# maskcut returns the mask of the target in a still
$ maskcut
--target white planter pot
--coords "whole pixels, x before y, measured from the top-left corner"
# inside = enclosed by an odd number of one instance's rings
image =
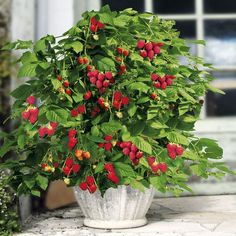
[[[154,188],[146,189],[144,193],[140,191],[129,186],[121,185],[117,189],[111,188],[106,191],[102,198],[100,191],[96,191],[95,193],[91,194],[87,191],[83,191],[78,187],[74,187],[75,194],[77,201],[81,208],[85,216],[84,225],[89,227],[98,228],[104,228],[108,229],[115,228],[129,228],[141,226],[146,224],[147,220],[145,216],[152,202],[155,193]]]

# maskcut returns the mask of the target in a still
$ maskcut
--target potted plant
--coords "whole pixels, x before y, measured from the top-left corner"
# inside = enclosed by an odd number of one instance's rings
[[[191,55],[185,40],[179,37],[179,32],[173,28],[175,22],[162,20],[150,13],[141,14],[131,9],[112,13],[107,5],[99,11],[85,12],[79,22],[60,37],[48,35],[33,43],[29,41],[19,41],[7,44],[3,49],[26,49],[18,61],[22,63],[17,77],[32,77],[10,94],[16,99],[13,105],[11,118],[21,120],[20,124],[11,134],[5,134],[4,144],[1,150],[1,157],[12,149],[18,157],[6,160],[2,167],[11,169],[11,184],[19,194],[31,194],[40,197],[40,192],[47,189],[49,181],[61,179],[69,186],[75,186],[75,194],[86,217],[84,225],[101,228],[119,228],[139,226],[146,223],[145,215],[151,203],[155,190],[162,192],[169,191],[179,196],[184,190],[191,191],[186,183],[192,174],[205,178],[209,176],[222,177],[226,172],[233,173],[218,160],[222,158],[223,151],[214,140],[196,137],[192,132],[201,110],[205,93],[209,90],[221,93],[223,92],[210,86],[212,78],[207,71],[208,67],[201,58]],[[181,56],[187,60],[187,64],[180,63]],[[204,43],[201,41],[191,41],[191,43]]]

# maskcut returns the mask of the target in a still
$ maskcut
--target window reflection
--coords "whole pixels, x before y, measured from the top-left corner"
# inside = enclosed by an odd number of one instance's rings
[[[102,0],[102,5],[104,5],[108,4],[110,7],[112,11],[119,11],[123,10],[127,8],[132,8],[140,12],[143,12],[144,10],[144,0]]]
[[[205,23],[205,37],[207,42],[205,50],[205,55],[206,61],[210,62],[217,66],[221,66],[225,65],[229,66],[236,65],[236,20],[206,20]]]
[[[205,13],[236,13],[236,1],[234,0],[226,0],[222,1],[216,0],[204,0],[204,9]]]
[[[194,13],[195,9],[195,7],[194,0],[157,0],[153,0],[153,5],[154,11],[155,13],[164,14],[180,14]]]

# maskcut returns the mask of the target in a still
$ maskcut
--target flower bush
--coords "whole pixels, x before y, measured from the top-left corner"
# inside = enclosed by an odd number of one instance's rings
[[[12,235],[13,232],[18,231],[20,230],[19,221],[18,214],[17,216],[15,202],[15,197],[11,190],[7,184],[7,180],[8,178],[6,174],[2,171],[0,171],[0,235],[5,236]]]
[[[140,14],[131,9],[112,13],[107,5],[99,11],[85,12],[82,19],[73,27],[59,37],[48,35],[33,43],[29,41],[19,41],[7,44],[3,49],[25,49],[18,62],[22,63],[17,77],[32,77],[10,94],[16,99],[12,108],[12,118],[21,119],[19,127],[10,134],[5,136],[5,141],[0,153],[1,157],[10,150],[14,150],[18,157],[7,161],[1,166],[12,170],[11,183],[20,195],[28,193],[39,196],[41,191],[47,188],[49,182],[61,178],[69,186],[79,185],[82,190],[88,190],[92,193],[99,189],[103,193],[110,187],[115,188],[119,185],[129,185],[142,191],[152,185],[160,192],[170,191],[177,195],[184,190],[192,191],[186,183],[192,174],[205,178],[209,176],[222,177],[226,172],[233,173],[218,160],[222,158],[222,150],[214,140],[196,137],[192,132],[201,110],[204,96],[207,90],[222,93],[209,85],[212,78],[206,70],[210,65],[204,63],[201,58],[191,55],[186,40],[179,38],[179,32],[173,28],[175,22],[162,20],[150,13]],[[192,41],[188,43],[203,43],[203,41]],[[182,63],[182,57],[187,63]]]

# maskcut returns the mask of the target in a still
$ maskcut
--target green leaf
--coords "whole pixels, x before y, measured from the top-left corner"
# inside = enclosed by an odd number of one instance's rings
[[[103,162],[99,162],[96,167],[94,172],[95,174],[100,173],[104,170],[104,163]]]
[[[135,121],[137,122],[133,122],[129,127],[129,130],[131,134],[131,135],[136,136],[140,134],[144,130],[145,126],[145,122],[141,121]]]
[[[196,103],[196,100],[185,91],[184,89],[180,88],[178,90],[181,95],[187,100],[193,103]]]
[[[133,82],[135,83],[131,83],[128,87],[129,90],[137,90],[142,92],[147,93],[150,88],[149,86],[142,82]]]
[[[161,180],[160,176],[156,176],[154,177],[150,177],[149,179],[150,183],[156,190],[160,191],[163,185],[162,178]]]
[[[211,92],[218,93],[224,95],[225,95],[225,92],[217,88],[216,88],[209,84],[206,85],[208,86],[206,86],[208,90],[213,91]]]
[[[27,41],[18,40],[15,42],[10,42],[4,45],[1,49],[2,50],[18,49],[28,49],[32,47],[33,43],[31,40]]]
[[[91,130],[91,134],[94,136],[99,136],[100,132],[97,125],[96,125],[92,127]]]
[[[20,59],[23,64],[34,62],[37,62],[38,60],[38,59],[35,53],[33,52],[28,51],[24,53],[23,54]]]
[[[25,135],[19,135],[17,138],[17,143],[19,148],[22,149],[24,147],[25,143]]]
[[[133,117],[137,110],[137,106],[133,103],[131,103],[128,107],[127,111],[130,117]]]
[[[187,112],[188,112],[189,108],[190,108],[190,104],[180,104],[178,107],[179,115],[181,116]]]
[[[80,51],[83,51],[83,44],[79,41],[72,41],[74,42],[70,42],[66,43],[64,47],[66,48],[64,49],[68,49],[72,48],[76,53],[82,52]]]
[[[206,175],[206,171],[204,167],[203,169],[203,166],[198,164],[193,164],[195,165],[190,165],[190,168],[195,175],[199,176]]]
[[[101,13],[99,14],[100,20],[101,22],[105,24],[112,24],[113,25],[114,24],[112,14],[110,13],[111,14],[105,13]]]
[[[35,183],[35,179],[33,178],[31,177],[33,176],[25,176],[23,179],[24,182],[29,189],[32,189],[34,187]]]
[[[65,123],[67,120],[69,113],[65,110],[61,108],[57,108],[55,109],[51,107],[46,113],[46,116],[49,121],[53,121],[61,123]]]
[[[151,122],[146,123],[151,127],[155,129],[159,129],[168,128],[168,126],[164,124],[160,123],[162,122],[157,121],[153,122],[155,121]]]
[[[1,146],[0,153],[0,157],[3,157],[6,153],[14,148],[15,141],[11,141],[11,140],[5,138],[4,141],[3,145]]]
[[[202,138],[198,140],[196,144],[195,144],[198,149],[201,152],[208,158],[210,158],[217,159],[222,158],[223,154],[223,149],[218,145],[216,141],[211,139],[206,138]]]
[[[88,139],[94,142],[103,143],[104,143],[104,139],[100,137],[92,135],[90,135],[86,137],[88,138]]]
[[[35,196],[40,197],[41,196],[40,191],[36,190],[31,190],[31,194]]]
[[[58,80],[53,78],[54,79],[51,79],[52,84],[55,90],[58,90],[61,86],[62,88],[62,83]]]
[[[39,175],[36,177],[36,181],[40,188],[44,190],[46,190],[48,186],[48,178],[45,177],[41,175]]]
[[[145,192],[145,188],[144,188],[143,184],[136,180],[132,179],[130,179],[130,183],[131,187],[132,187],[141,191],[141,192]]]
[[[171,142],[178,144],[188,145],[189,143],[188,139],[183,135],[177,132],[173,131],[171,132],[169,132],[167,136],[168,140]]]
[[[133,137],[131,141],[142,151],[144,151],[146,153],[151,155],[152,153],[152,146],[146,141],[141,137]]]
[[[27,84],[24,84],[20,86],[11,92],[11,96],[12,96],[17,99],[27,100],[25,99],[30,96],[32,93],[32,88],[31,86]]]
[[[150,99],[149,97],[142,97],[138,99],[136,103],[138,104],[142,104],[147,102],[151,100]]]
[[[141,158],[139,163],[149,169],[150,167],[146,159],[145,158]]]
[[[187,42],[193,44],[200,44],[205,45],[205,40],[194,40],[186,39]]]
[[[116,154],[116,155],[112,157],[112,160],[113,162],[119,160],[122,156],[123,158],[123,153],[120,153]]]
[[[121,123],[118,121],[111,120],[113,121],[103,123],[101,126],[101,130],[106,134],[112,134],[120,130],[122,127]]]
[[[82,100],[83,102],[83,94],[79,93],[75,93],[77,94],[72,95],[73,100],[77,103],[81,102]]]
[[[32,77],[36,76],[37,72],[36,74],[36,69],[38,65],[37,63],[26,63],[22,65],[19,71],[17,76],[20,78],[23,77]]]
[[[93,61],[96,66],[97,69],[101,71],[115,71],[115,64],[113,60],[107,57],[106,57],[100,55],[96,55],[95,57],[94,55]]]
[[[115,170],[120,173],[121,176],[124,177],[135,177],[136,175],[136,174],[131,166],[127,164],[125,164],[121,162],[114,162]]]
[[[152,109],[154,108],[149,108],[147,111],[147,120],[150,120],[154,118],[158,115],[158,111],[157,108]]]

